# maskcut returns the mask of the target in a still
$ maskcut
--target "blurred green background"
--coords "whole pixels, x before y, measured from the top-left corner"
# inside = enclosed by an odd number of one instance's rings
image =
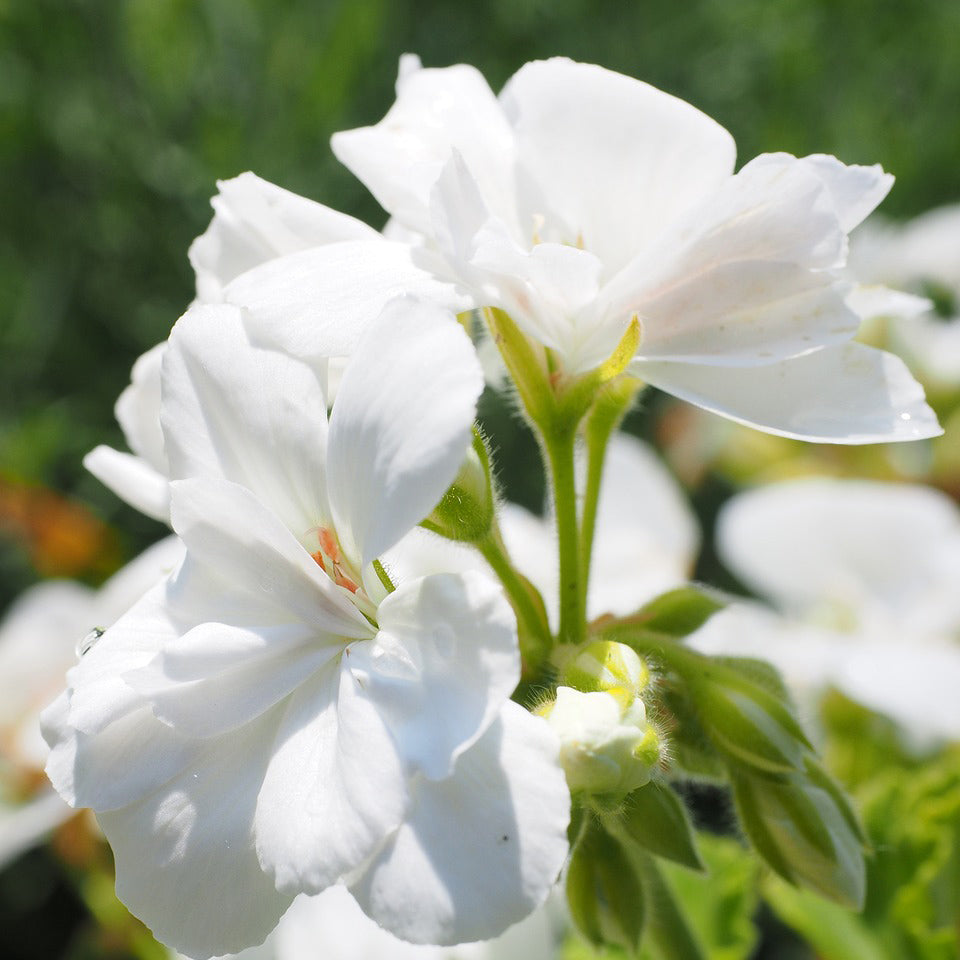
[[[111,410],[136,356],[164,336],[193,295],[187,245],[207,225],[216,180],[250,169],[275,182],[380,225],[384,217],[360,184],[332,158],[327,139],[337,130],[377,121],[391,103],[398,56],[417,51],[428,66],[468,61],[484,72],[495,90],[526,60],[561,54],[631,74],[691,101],[734,133],[742,162],[762,151],[828,152],[848,162],[881,163],[899,179],[883,210],[902,219],[960,197],[960,2],[943,0],[316,0],[0,0],[0,608],[41,575],[70,575],[95,583],[163,531],[123,505],[81,469],[81,456],[98,442],[124,447]],[[0,957],[58,957],[80,907],[50,904],[64,894],[42,852],[0,876]]]

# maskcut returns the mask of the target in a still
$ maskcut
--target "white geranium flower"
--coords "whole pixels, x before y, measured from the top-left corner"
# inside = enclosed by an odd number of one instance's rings
[[[636,438],[620,433],[613,435],[607,451],[599,497],[586,614],[591,619],[608,612],[624,617],[658,594],[687,582],[699,547],[699,531],[695,517],[678,484],[652,450]],[[500,508],[499,517],[504,540],[519,569],[541,592],[554,626],[558,618],[557,602],[558,582],[554,524],[551,517],[538,517],[516,504],[506,503]]]
[[[960,571],[960,512],[950,498],[933,489],[912,485],[818,478],[776,484],[739,495],[723,508],[718,524],[718,545],[725,562],[745,583],[785,612],[786,620],[754,606],[735,607],[712,618],[692,641],[702,650],[760,656],[776,664],[802,695],[816,694],[831,684],[870,708],[888,714],[920,738],[943,737],[960,740],[960,596],[956,588]]]
[[[297,894],[344,883],[370,917],[404,940],[448,944],[494,936],[541,903],[564,861],[570,801],[547,725],[508,700],[520,676],[514,616],[498,585],[480,573],[440,574],[391,585],[374,562],[428,514],[453,479],[467,448],[482,377],[471,344],[452,316],[432,306],[404,300],[391,304],[361,338],[329,417],[320,374],[307,364],[251,344],[237,307],[197,307],[177,323],[163,365],[163,432],[171,476],[171,518],[188,552],[181,569],[120,619],[71,673],[68,690],[46,714],[46,734],[53,747],[47,773],[70,803],[93,806],[116,855],[118,895],[166,942],[197,957],[239,950],[262,940]]]
[[[206,232],[195,240],[188,253],[196,275],[197,303],[233,303],[244,308],[245,323],[255,341],[312,360],[327,359],[334,383],[364,327],[397,295],[419,296],[452,309],[463,309],[471,303],[454,289],[413,264],[411,251],[405,243],[391,242],[360,221],[278,187],[249,172],[218,183],[219,193],[211,200],[215,214]],[[166,341],[145,352],[133,365],[131,382],[119,398],[114,410],[131,453],[100,445],[84,458],[85,467],[123,500],[154,519],[169,522],[169,468],[160,425],[160,369],[166,346]],[[300,323],[305,298],[312,308],[306,324]]]
[[[0,795],[8,794],[0,805],[0,866],[4,865],[74,813],[51,788],[44,789],[23,803],[18,802],[16,780],[40,775],[49,752],[40,732],[40,712],[62,690],[67,670],[76,663],[78,642],[93,630],[109,626],[139,598],[178,565],[183,553],[178,539],[169,537],[144,552],[111,577],[98,591],[70,581],[47,581],[29,588],[11,606],[0,625]]]
[[[560,58],[525,65],[496,98],[478,72],[467,65],[427,70],[408,57],[401,64],[396,103],[378,125],[334,135],[333,150],[399,223],[425,238],[419,262],[467,286],[478,303],[504,307],[530,336],[552,350],[570,374],[591,370],[610,356],[636,314],[643,334],[630,371],[643,380],[716,413],[772,433],[821,441],[860,443],[937,435],[939,428],[918,387],[897,357],[851,342],[860,320],[843,302],[850,286],[842,277],[848,233],[881,201],[893,179],[877,167],[846,166],[829,156],[761,155],[734,174],[735,146],[726,130],[688,104],[632,78]]]
[[[858,277],[875,284],[892,284],[932,299],[911,298],[923,308],[905,312],[883,304],[873,308],[871,313],[889,318],[891,342],[926,383],[943,388],[956,388],[960,383],[960,203],[932,210],[902,225],[880,222],[872,217],[856,235],[851,245],[850,262]]]
[[[565,930],[566,922],[558,903],[552,899],[545,905],[495,939],[446,947],[412,944],[396,939],[364,915],[348,892],[341,887],[333,887],[315,897],[299,896],[264,944],[222,960],[365,960],[554,960]]]

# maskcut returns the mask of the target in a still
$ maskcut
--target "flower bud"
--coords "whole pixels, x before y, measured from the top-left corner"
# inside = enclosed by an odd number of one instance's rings
[[[486,536],[490,530],[495,516],[495,501],[491,477],[489,453],[482,435],[474,428],[473,441],[453,482],[428,518],[423,521],[423,526],[449,539],[460,541],[475,542]]]
[[[563,670],[562,679],[563,683],[583,692],[605,692],[611,694],[623,703],[624,707],[641,695],[650,683],[650,671],[644,660],[631,648],[618,642],[598,640],[587,644],[571,659]]]
[[[718,749],[729,759],[756,769],[774,773],[784,773],[802,768],[804,755],[811,747],[791,708],[785,693],[780,695],[732,666],[733,660],[724,664],[714,659],[701,672],[690,680],[701,720]]]
[[[621,698],[604,691],[584,692],[560,686],[554,703],[545,705],[538,712],[547,719],[560,741],[560,758],[571,791],[622,796],[649,782],[654,768],[660,760],[661,745],[658,733],[647,721],[643,701],[635,697],[625,707]]]
[[[808,761],[805,773],[784,776],[752,775],[743,771],[734,772],[732,780],[739,818],[755,849],[774,870],[790,882],[810,889],[844,906],[857,910],[862,909],[866,885],[862,840],[859,825],[841,792],[813,761]]]

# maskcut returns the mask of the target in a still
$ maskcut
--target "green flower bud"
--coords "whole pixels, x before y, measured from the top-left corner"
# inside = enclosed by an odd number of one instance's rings
[[[630,647],[618,642],[597,640],[580,649],[564,668],[562,675],[562,683],[584,692],[606,692],[621,700],[625,706],[641,695],[650,683],[650,671],[644,660]]]
[[[702,723],[718,749],[730,760],[772,773],[784,773],[802,768],[804,756],[811,747],[787,700],[770,689],[724,663],[710,661],[696,674],[688,674],[688,679]]]
[[[489,533],[495,517],[495,500],[491,475],[489,454],[485,441],[479,431],[474,427],[473,441],[455,479],[427,519],[423,521],[422,526],[451,540],[471,542],[479,541]]]
[[[866,881],[862,842],[859,826],[842,793],[811,760],[807,775],[772,776],[751,775],[743,771],[734,771],[732,778],[738,814],[746,832],[756,850],[776,872],[792,883],[806,887],[844,906],[859,910],[863,905]]]

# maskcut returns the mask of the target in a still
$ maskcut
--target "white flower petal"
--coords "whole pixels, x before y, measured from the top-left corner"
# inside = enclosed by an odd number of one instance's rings
[[[249,625],[278,625],[295,622],[312,625],[318,633],[357,638],[370,636],[370,625],[349,598],[346,590],[335,584],[282,522],[245,488],[219,478],[196,478],[172,482],[172,524],[187,546],[188,558],[208,570],[217,572],[222,582],[221,590],[243,598],[232,622],[240,623],[243,615]]]
[[[185,740],[154,716],[147,705],[131,697],[124,712],[95,734],[83,733],[69,716],[70,705],[69,694],[65,693],[42,714],[43,733],[51,747],[46,768],[48,776],[60,795],[72,806],[94,808],[101,812],[126,807],[159,789],[190,764],[197,742]]]
[[[230,283],[224,293],[225,300],[244,308],[244,321],[255,343],[280,350],[302,360],[351,355],[365,327],[391,299],[403,295],[417,296],[455,311],[470,309],[473,303],[451,286],[414,264],[415,251],[406,245],[382,240],[337,243],[281,257],[245,273]]]
[[[360,559],[363,568],[396,542],[431,511],[455,477],[469,445],[477,400],[483,388],[483,375],[470,340],[451,315],[431,304],[404,298],[391,303],[366,332],[340,384],[337,401],[331,417],[328,450],[328,492],[341,545],[348,555]]]
[[[284,916],[274,936],[275,950],[269,960],[407,960],[554,960],[564,931],[557,911],[542,908],[495,940],[447,947],[412,944],[396,939],[364,915],[346,888],[335,885],[316,897],[299,897]]]
[[[637,80],[593,65],[556,58],[526,64],[507,83],[500,98],[516,139],[521,182],[521,224],[531,228],[536,214],[560,221],[572,234],[554,238],[573,244],[580,236],[584,247],[601,257],[609,277],[670,223],[713,190],[734,171],[735,146],[730,134],[714,121],[690,105]]]
[[[888,715],[908,730],[922,748],[929,748],[931,739],[960,740],[960,698],[956,695],[960,686],[960,647],[945,644],[924,646],[901,642],[864,642],[851,645],[841,667],[832,679],[836,686],[853,699],[878,712]]]
[[[645,324],[640,352],[643,357],[680,359],[748,365],[800,354],[825,344],[851,338],[860,319],[842,303],[847,287],[823,269],[842,265],[847,243],[830,195],[820,178],[799,160],[785,156],[772,164],[754,160],[663,234],[655,250],[641,253],[604,288],[600,309],[617,316],[637,312]]]
[[[84,467],[114,493],[123,500],[147,516],[162,522],[169,522],[169,502],[168,479],[165,471],[160,473],[144,459],[135,455],[115,450],[105,445],[99,445],[83,458]]]
[[[353,647],[351,666],[397,742],[399,752],[413,769],[433,780],[448,776],[456,758],[484,732],[519,682],[520,668],[515,616],[498,583],[477,571],[460,574],[440,574],[402,585],[378,606],[380,630],[372,644]]]
[[[879,204],[888,194],[894,183],[894,177],[884,172],[879,163],[871,166],[846,165],[833,156],[820,154],[810,155],[799,159],[786,154],[763,154],[751,162],[757,165],[784,166],[798,163],[818,177],[827,189],[839,222],[844,232],[848,233],[860,224]]]
[[[178,625],[172,617],[167,601],[167,583],[161,582],[151,589],[93,643],[67,675],[68,688],[69,722],[80,731],[89,734],[99,733],[116,720],[141,706],[142,702],[123,679],[123,674],[146,665],[163,645],[178,637]]]
[[[397,940],[364,915],[347,889],[334,885],[315,897],[299,897],[290,908],[277,930],[275,960],[308,960],[314,958],[325,960],[453,960],[450,951],[437,947],[413,945]]]
[[[960,570],[960,512],[950,497],[932,488],[911,485],[822,478],[812,478],[771,485],[738,495],[726,504],[718,517],[717,542],[723,561],[750,587],[789,610],[811,612],[830,603],[843,607],[851,616],[876,614],[890,623],[912,623],[914,635],[923,622],[922,632],[950,631],[960,619],[960,600],[956,600],[956,578]],[[934,622],[935,611],[942,611],[938,623]]]
[[[888,288],[881,285],[857,285],[847,294],[846,301],[848,306],[864,320],[880,318],[901,318],[911,320],[929,311],[933,305],[928,299]]]
[[[209,302],[221,300],[224,286],[236,277],[257,265],[285,254],[338,241],[375,238],[377,232],[360,221],[279,187],[247,171],[234,178],[218,182],[218,194],[211,201],[215,214],[207,230],[190,245],[189,258],[196,274],[198,300]]]
[[[295,535],[304,536],[312,527],[329,525],[329,509],[325,497],[326,403],[318,376],[308,366],[281,353],[251,346],[238,308],[226,305],[192,307],[174,326],[163,363],[162,420],[172,480],[200,476],[225,478],[248,488],[283,520]]]
[[[144,353],[134,363],[131,375],[131,382],[122,392],[115,406],[115,414],[131,450],[159,472],[165,473],[166,457],[159,419],[161,388],[161,370],[162,360],[167,345],[163,341]]]
[[[113,623],[150,589],[178,568],[184,557],[183,543],[175,536],[168,536],[149,547],[110,577],[96,594],[95,601],[96,616],[93,625],[106,627]]]
[[[836,281],[828,274],[777,262],[754,261],[725,264],[678,283],[661,294],[637,303],[643,334],[639,354],[645,359],[741,367],[767,364],[808,353],[817,348],[850,341],[858,329],[861,318],[847,305],[848,284]]]
[[[460,573],[480,570],[493,577],[493,572],[479,553],[472,545],[447,539],[418,526],[414,528],[380,558],[392,583],[398,584],[439,573]]]
[[[936,436],[942,433],[932,410],[925,403],[922,390],[896,356],[854,342],[764,366],[737,368],[636,360],[630,366],[635,375],[671,394],[733,420],[773,434],[813,441],[856,444],[910,440]]]
[[[342,647],[331,642],[310,645],[311,638],[300,625],[272,629],[260,627],[255,636],[263,645],[261,649],[215,672],[187,680],[176,675],[186,666],[197,668],[190,656],[198,646],[201,664],[208,649],[226,661],[225,649],[237,631],[220,624],[202,624],[180,638],[146,667],[125,674],[124,680],[150,704],[155,715],[184,735],[191,737],[217,736],[250,722],[292,692],[339,653]],[[167,663],[175,656],[173,669]]]
[[[117,870],[117,895],[152,930],[158,939],[197,959],[241,949],[262,941],[275,925],[293,898],[277,891],[270,878],[262,871],[254,848],[252,831],[255,807],[278,718],[276,711],[224,739],[192,742],[187,762],[176,778],[161,789],[120,810],[99,814],[99,821],[114,852]]]
[[[364,911],[386,929],[405,940],[420,943],[450,944],[495,936],[540,905],[556,880],[567,853],[566,829],[569,818],[569,792],[557,760],[558,745],[546,723],[510,701],[482,739],[460,757],[453,776],[438,782],[420,780],[416,785],[408,818],[351,889]]]
[[[409,802],[401,762],[377,709],[350,671],[349,655],[345,652],[339,666],[331,665],[291,696],[273,747],[257,805],[255,833],[261,866],[274,877],[278,890],[317,893],[356,868],[371,856],[401,821]]]
[[[750,657],[768,661],[780,671],[794,693],[800,697],[805,711],[812,710],[816,700],[833,677],[837,676],[844,658],[852,644],[843,635],[789,620],[756,603],[737,602],[716,613],[697,631],[688,638],[689,647],[705,654]]]
[[[447,68],[402,70],[397,83],[397,101],[378,125],[335,134],[330,142],[334,153],[370,190],[383,207],[408,227],[429,234],[428,204],[430,191],[454,148],[461,154],[488,201],[493,202],[500,212],[509,208],[508,192],[512,150],[512,135],[501,108],[482,75],[474,67],[459,65]]]

